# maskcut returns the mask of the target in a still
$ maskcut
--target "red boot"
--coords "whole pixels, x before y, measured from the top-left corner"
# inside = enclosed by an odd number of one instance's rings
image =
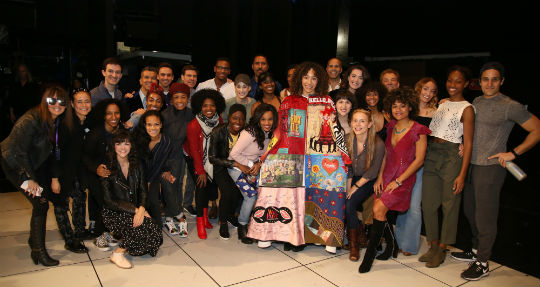
[[[208,229],[212,229],[213,227],[209,221],[208,216],[208,208],[204,208],[203,210],[204,226],[205,227]]]
[[[206,231],[204,223],[204,218],[202,217],[197,217],[196,219],[197,223],[197,227],[198,237],[201,239],[206,239],[207,237]]]

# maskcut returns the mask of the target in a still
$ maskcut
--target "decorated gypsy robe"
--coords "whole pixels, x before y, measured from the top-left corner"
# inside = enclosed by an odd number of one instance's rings
[[[343,241],[346,180],[345,164],[349,164],[344,138],[338,125],[334,104],[329,96],[312,96],[308,98],[296,95],[291,95],[282,101],[279,112],[279,123],[260,171],[259,192],[248,233],[249,237],[261,240],[277,240],[299,245],[306,243],[319,243],[331,246],[341,246]]]

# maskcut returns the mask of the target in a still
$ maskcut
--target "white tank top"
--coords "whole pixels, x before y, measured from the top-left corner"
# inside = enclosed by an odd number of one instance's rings
[[[461,121],[462,114],[465,108],[472,106],[468,101],[453,102],[449,100],[440,105],[434,115],[429,127],[432,132],[430,135],[453,143],[462,143],[463,128],[463,124]]]

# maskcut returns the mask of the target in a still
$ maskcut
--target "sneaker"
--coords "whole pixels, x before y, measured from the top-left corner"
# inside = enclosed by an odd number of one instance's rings
[[[94,244],[99,250],[104,251],[104,252],[109,251],[109,246],[106,235],[105,234],[107,233],[103,233],[103,234],[94,239]]]
[[[114,247],[118,245],[119,244],[118,240],[114,238],[112,234],[108,232],[104,232],[105,237],[109,246],[110,247]]]
[[[131,264],[124,255],[124,253],[118,253],[114,252],[111,254],[110,261],[120,268],[127,269],[133,268]]]
[[[171,220],[166,220],[165,222],[165,226],[167,229],[170,235],[175,235],[179,234],[179,230],[176,224]]]
[[[456,260],[466,262],[471,262],[476,261],[477,257],[476,253],[475,253],[471,251],[465,251],[461,252],[451,252],[451,257],[455,259]]]
[[[188,237],[188,224],[184,217],[184,221],[180,221],[178,225],[179,231],[179,236],[184,238],[187,237]]]
[[[192,217],[196,217],[197,215],[196,211],[192,205],[191,205],[187,207],[184,207],[184,211]]]
[[[230,238],[230,234],[228,228],[228,224],[226,223],[222,224],[220,224],[219,235],[220,239],[225,240],[229,240]]]
[[[470,264],[468,269],[461,273],[461,277],[466,280],[475,281],[480,279],[483,277],[488,276],[490,272],[489,269],[489,265],[487,262],[485,267],[483,264],[477,260]]]
[[[262,249],[268,248],[271,247],[271,241],[258,241],[258,247]]]
[[[331,254],[336,254],[337,252],[337,247],[333,246],[326,246],[325,248],[326,252],[330,253]]]

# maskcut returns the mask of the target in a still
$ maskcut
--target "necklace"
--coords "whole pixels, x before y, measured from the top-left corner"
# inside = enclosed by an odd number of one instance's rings
[[[396,134],[400,134],[404,132],[407,128],[407,127],[404,128],[400,131],[397,130],[397,127],[394,127],[394,130]]]

